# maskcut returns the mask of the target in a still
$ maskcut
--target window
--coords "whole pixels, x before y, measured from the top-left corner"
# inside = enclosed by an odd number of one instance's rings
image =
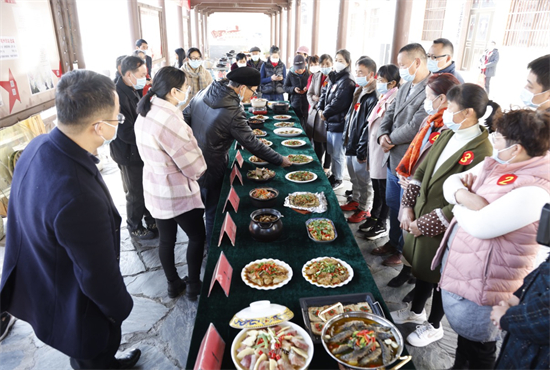
[[[445,12],[447,1],[445,0],[427,0],[422,34],[422,40],[426,40],[431,41],[438,38],[442,37],[443,29],[444,24]]]
[[[504,38],[504,45],[509,46],[534,47],[545,48],[549,46],[550,32],[550,2],[547,0],[513,0],[511,6],[506,27]]]

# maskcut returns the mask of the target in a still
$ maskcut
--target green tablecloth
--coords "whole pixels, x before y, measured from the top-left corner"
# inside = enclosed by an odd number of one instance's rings
[[[254,301],[265,300],[284,305],[294,312],[294,317],[291,321],[304,327],[299,302],[299,298],[319,296],[370,292],[381,304],[388,318],[390,315],[352,233],[338,205],[338,201],[310,144],[305,135],[295,138],[307,141],[306,145],[299,148],[287,148],[280,143],[287,139],[273,133],[275,120],[269,119],[265,124],[263,130],[268,132],[266,139],[273,142],[272,148],[283,155],[294,154],[304,154],[314,157],[314,162],[306,165],[283,168],[272,165],[264,166],[276,171],[276,178],[264,184],[259,184],[246,178],[247,171],[256,167],[247,160],[252,154],[245,150],[241,150],[245,162],[241,170],[244,186],[240,185],[239,180],[235,178],[234,187],[240,198],[240,204],[237,214],[229,204],[229,212],[237,226],[236,246],[232,246],[226,235],[221,245],[217,247],[220,230],[224,216],[221,211],[230,188],[229,181],[230,166],[236,154],[236,150],[232,149],[229,154],[229,162],[221,193],[204,280],[188,357],[187,368],[193,368],[202,339],[210,323],[214,324],[226,344],[222,368],[235,368],[231,358],[230,347],[239,330],[230,327],[229,323],[233,315]],[[253,188],[264,185],[278,189],[280,193],[275,208],[285,215],[282,219],[284,227],[283,235],[276,241],[269,243],[264,243],[253,240],[248,230],[250,215],[256,208],[251,205],[248,193]],[[245,285],[240,276],[242,268],[250,262],[261,258],[274,258],[286,262],[293,270],[293,278],[288,284],[278,289],[267,291],[256,290]],[[334,289],[327,289],[314,286],[302,278],[301,271],[304,264],[311,259],[324,256],[336,257],[346,261],[354,270],[353,280],[345,286]],[[328,202],[328,210],[322,214],[302,214],[283,206],[284,199],[290,193],[297,191],[324,192]],[[325,217],[334,221],[338,235],[337,239],[331,243],[316,243],[309,239],[304,222],[313,217]],[[216,263],[222,250],[233,268],[232,283],[229,297],[225,296],[220,286],[216,282],[210,297],[207,297],[209,286]],[[316,345],[314,357],[309,368],[314,369],[337,368],[337,364],[325,351],[321,345]],[[292,183],[284,178],[285,174],[297,170],[306,170],[316,173],[318,177],[316,181],[304,184]],[[300,127],[299,120],[293,113],[289,113],[296,126]],[[269,110],[269,116],[273,118],[273,113]]]

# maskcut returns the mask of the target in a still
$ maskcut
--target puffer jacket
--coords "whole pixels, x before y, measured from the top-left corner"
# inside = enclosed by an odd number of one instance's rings
[[[465,298],[479,305],[486,306],[498,305],[501,300],[506,301],[521,286],[526,275],[532,270],[539,248],[536,238],[539,220],[517,230],[492,239],[483,239],[475,238],[458,225],[455,235],[451,242],[446,263],[442,272],[440,288]],[[550,193],[550,153],[542,157],[535,157],[526,161],[503,165],[489,157],[485,158],[482,171],[472,186],[472,191],[484,198],[491,203],[513,190],[525,186],[539,186]],[[447,248],[449,237],[457,222],[453,219],[431,264],[432,270],[438,270],[444,253]],[[512,184],[498,185],[501,177],[508,174],[512,174],[518,176]],[[512,209],[509,217],[514,217]]]
[[[349,67],[337,73],[333,71],[328,76],[329,81],[325,90],[320,98],[319,107],[325,117],[327,126],[327,131],[339,133],[344,131],[345,121],[345,117],[352,102],[356,85],[354,81],[350,76],[350,69]]]
[[[301,75],[291,71],[288,73],[284,84],[285,92],[288,93],[290,102],[292,107],[295,111],[301,117],[307,116],[308,106],[307,94],[299,94],[294,91],[295,88],[299,88],[302,89],[306,88],[309,77],[309,73],[306,71]]]
[[[228,86],[228,79],[214,82],[208,87],[197,94],[183,113],[184,119],[191,128],[205,159],[207,166],[206,172],[199,180],[200,187],[209,187],[217,182],[222,181],[228,164],[228,150],[236,139],[243,147],[254,155],[276,165],[280,165],[283,160],[282,156],[262,143],[252,134],[252,130],[247,123],[247,117],[242,107],[238,96],[233,89]]]
[[[378,98],[375,89],[369,92],[362,87],[358,87],[355,92],[353,100],[346,117],[343,138],[345,152],[346,156],[356,156],[358,160],[362,161],[367,159],[368,155],[369,133],[368,124],[367,120],[376,104],[377,106]]]
[[[280,60],[276,66],[273,66],[269,58],[268,61],[262,64],[260,72],[261,74],[261,82],[260,89],[262,94],[274,95],[277,94],[284,94],[284,84],[286,77],[286,68],[284,64]],[[283,77],[283,80],[279,81],[272,81],[270,77],[274,75],[278,75]]]

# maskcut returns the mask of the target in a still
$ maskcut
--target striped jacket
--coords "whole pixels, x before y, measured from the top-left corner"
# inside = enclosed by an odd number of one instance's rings
[[[139,116],[135,124],[135,130],[137,146],[141,157],[144,162],[143,183],[145,205],[155,219],[170,219],[196,208],[204,208],[200,194],[200,188],[197,181],[206,170],[206,163],[191,129],[184,121],[181,111],[172,104],[155,96],[152,100],[151,108],[146,117]]]

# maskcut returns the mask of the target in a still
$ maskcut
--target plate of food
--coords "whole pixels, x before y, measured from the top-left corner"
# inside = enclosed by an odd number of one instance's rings
[[[334,224],[330,219],[322,218],[313,218],[306,221],[306,226],[309,238],[315,242],[326,243],[334,241],[337,237],[337,233],[336,228]]]
[[[253,119],[249,119],[248,122],[249,126],[254,129],[255,128],[261,128],[264,126],[264,122],[263,120]]]
[[[258,156],[251,156],[250,158],[249,156],[249,161],[257,165],[266,165],[270,163],[262,159],[257,157]]]
[[[270,147],[270,145],[271,147],[273,143],[272,142],[268,140],[263,138],[261,138],[257,139],[265,145]]]
[[[279,194],[278,190],[271,188],[255,188],[249,192],[249,197],[251,198],[251,202],[255,207],[262,208],[268,208],[272,207],[276,204],[277,198]]]
[[[350,265],[339,259],[331,257],[319,257],[306,262],[302,269],[302,275],[308,282],[316,286],[324,288],[336,288],[347,284],[352,280],[354,273]]]
[[[284,262],[276,259],[261,259],[249,263],[241,270],[241,278],[246,285],[255,289],[262,290],[271,290],[279,288],[287,284],[291,279],[293,275],[293,272],[290,266]]]
[[[249,170],[247,173],[247,178],[253,181],[258,182],[266,182],[274,178],[276,174],[275,172],[266,168],[257,168],[253,170]]]
[[[286,121],[292,118],[290,115],[275,115],[273,118],[273,119],[281,121]]]
[[[285,176],[286,179],[292,182],[299,183],[307,183],[315,181],[317,179],[317,175],[315,173],[307,171],[295,171],[287,174]]]
[[[274,124],[274,126],[280,128],[289,127],[293,127],[295,126],[294,122],[278,122]]]
[[[255,136],[258,137],[263,137],[267,136],[267,132],[260,129],[253,129],[252,131]]]
[[[295,192],[290,194],[286,197],[284,202],[284,206],[291,208],[303,210],[311,212],[320,213],[324,213],[327,209],[327,201],[324,193],[299,192]]]
[[[304,165],[312,162],[313,161],[313,157],[302,154],[292,154],[288,155],[288,157],[289,161],[294,165]]]
[[[264,115],[253,115],[255,116],[251,116],[250,119],[264,121],[268,119],[269,119],[269,117]]]
[[[284,137],[293,137],[301,135],[303,131],[301,129],[295,128],[286,128],[282,127],[284,128],[278,128],[274,130],[274,133],[277,135]]]
[[[294,148],[300,147],[306,144],[307,143],[303,140],[286,140],[281,143],[284,146]]]

